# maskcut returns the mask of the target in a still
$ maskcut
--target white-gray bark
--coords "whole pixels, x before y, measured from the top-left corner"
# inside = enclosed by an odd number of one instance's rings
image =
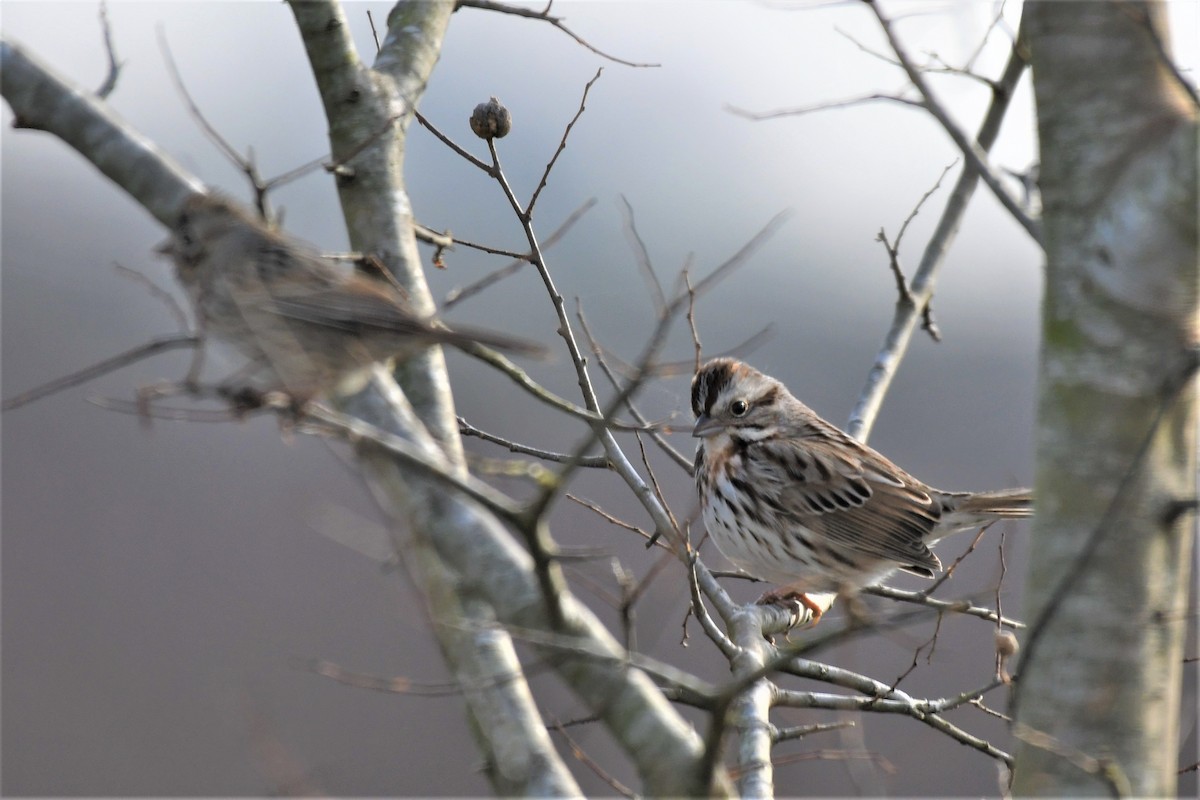
[[[1038,113],[1047,269],[1039,400],[1037,499],[1027,590],[1027,633],[1016,701],[1017,754],[1014,793],[1054,796],[1117,793],[1164,797],[1175,793],[1181,676],[1192,546],[1195,533],[1196,408],[1193,375],[1197,329],[1197,132],[1195,100],[1165,59],[1165,5],[1154,2],[1033,2],[1025,10]]]
[[[566,592],[557,600],[566,617],[555,631],[528,555],[495,516],[366,443],[360,447],[362,467],[385,508],[411,536],[396,542],[419,567],[413,577],[425,595],[437,638],[453,674],[463,687],[469,714],[495,790],[504,795],[558,796],[579,794],[578,786],[553,747],[523,676],[506,625],[545,631],[558,641],[546,648],[546,659],[594,711],[629,755],[648,793],[659,796],[709,793],[701,781],[702,741],[644,673],[628,664],[628,655],[591,613]],[[338,186],[353,247],[378,257],[398,278],[418,311],[432,311],[433,305],[421,270],[403,178],[404,134],[438,54],[455,3],[400,2],[389,16],[387,34],[373,69],[359,60],[338,3],[294,3],[293,7],[327,113],[334,160],[341,163]],[[206,190],[203,183],[117,117],[100,98],[58,77],[12,42],[0,41],[0,88],[21,126],[45,130],[74,147],[166,225],[172,225],[186,197]],[[338,405],[383,429],[415,441],[430,462],[451,475],[466,475],[448,379],[440,352],[432,350],[401,368],[402,394],[388,376],[376,372],[359,393],[338,398]]]
[[[327,112],[333,156],[351,152],[393,118],[397,129],[350,160],[353,177],[338,184],[353,248],[378,256],[399,278],[419,312],[434,309],[417,254],[410,203],[403,182],[404,130],[433,67],[454,3],[398,3],[389,15],[387,34],[373,70],[359,63],[338,3],[292,3]],[[552,621],[529,560],[496,518],[366,445],[360,449],[360,464],[386,510],[425,544],[424,557],[445,562],[464,596],[445,583],[428,591],[437,634],[451,665],[471,664],[477,655],[473,637],[508,638],[492,621],[492,612],[504,624],[537,629],[550,629]],[[651,794],[690,794],[696,792],[696,766],[701,753],[700,740],[645,675],[622,664],[622,651],[589,611],[564,592],[558,602],[568,614],[560,632],[612,655],[612,660],[560,653],[548,653],[562,677],[607,725],[630,756]],[[419,441],[427,430],[430,456],[440,451],[450,470],[465,470],[449,384],[441,354],[432,351],[427,358],[408,361],[400,373],[405,395],[384,392],[376,381],[358,395],[339,399],[342,407],[388,431]],[[542,724],[521,680],[512,681],[524,697],[511,694],[504,701],[527,716],[523,728],[529,748],[519,753],[519,763],[554,771],[559,793],[577,793],[538,726]],[[476,712],[476,728],[493,763],[513,748],[511,724],[498,729]],[[524,793],[534,788],[497,784],[502,791]],[[470,672],[470,679],[499,674],[495,669]],[[464,617],[461,612],[473,608],[487,612],[480,618]],[[488,605],[463,603],[479,595]],[[507,710],[501,707],[488,716],[495,720]],[[549,787],[557,785],[542,774],[538,779]],[[408,413],[406,399],[423,425]],[[471,692],[467,699],[473,706],[479,699]]]

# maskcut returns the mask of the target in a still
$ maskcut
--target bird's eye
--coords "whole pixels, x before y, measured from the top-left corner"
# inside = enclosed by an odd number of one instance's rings
[[[731,414],[735,417],[742,417],[749,411],[749,404],[744,400],[739,399],[732,402],[729,407]]]

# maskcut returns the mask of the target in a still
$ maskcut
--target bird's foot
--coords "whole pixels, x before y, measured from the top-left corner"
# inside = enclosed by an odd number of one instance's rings
[[[790,613],[795,621],[793,627],[802,625],[807,628],[814,627],[831,604],[831,602],[822,603],[809,597],[807,593],[785,588],[777,588],[763,593],[755,603],[759,605],[774,605]]]

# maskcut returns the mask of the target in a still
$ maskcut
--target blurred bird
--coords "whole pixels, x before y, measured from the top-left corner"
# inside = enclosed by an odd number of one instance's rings
[[[268,376],[269,389],[281,389],[300,402],[331,388],[344,375],[379,360],[406,360],[430,345],[481,345],[524,354],[544,354],[542,346],[497,333],[463,328],[450,329],[433,318],[414,314],[397,284],[357,269],[353,263],[323,257],[309,245],[273,230],[226,199],[198,193],[186,201],[168,241],[158,250],[174,259],[178,277],[191,298],[202,329],[235,346]]]

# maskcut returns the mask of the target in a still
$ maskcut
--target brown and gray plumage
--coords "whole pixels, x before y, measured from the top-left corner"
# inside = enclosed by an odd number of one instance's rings
[[[1032,516],[1032,495],[1026,488],[980,493],[940,491],[919,481],[879,453],[849,436],[796,399],[782,383],[735,359],[721,358],[706,363],[693,378],[690,403],[697,418],[692,435],[700,439],[696,459],[696,480],[706,528],[722,553],[735,565],[754,576],[779,584],[819,614],[805,594],[853,592],[878,582],[897,569],[932,578],[942,565],[928,545],[951,533],[988,524],[1000,518]]]
[[[234,345],[268,375],[268,388],[284,390],[295,398],[306,399],[331,387],[342,375],[376,361],[392,358],[405,360],[429,345],[478,343],[506,350],[530,353],[541,352],[541,347],[496,333],[462,329],[453,330],[413,313],[398,287],[383,278],[369,275],[348,262],[325,258],[307,244],[271,229],[227,199],[199,193],[186,201],[169,240],[160,250],[173,258],[179,279],[190,296],[203,329]]]

